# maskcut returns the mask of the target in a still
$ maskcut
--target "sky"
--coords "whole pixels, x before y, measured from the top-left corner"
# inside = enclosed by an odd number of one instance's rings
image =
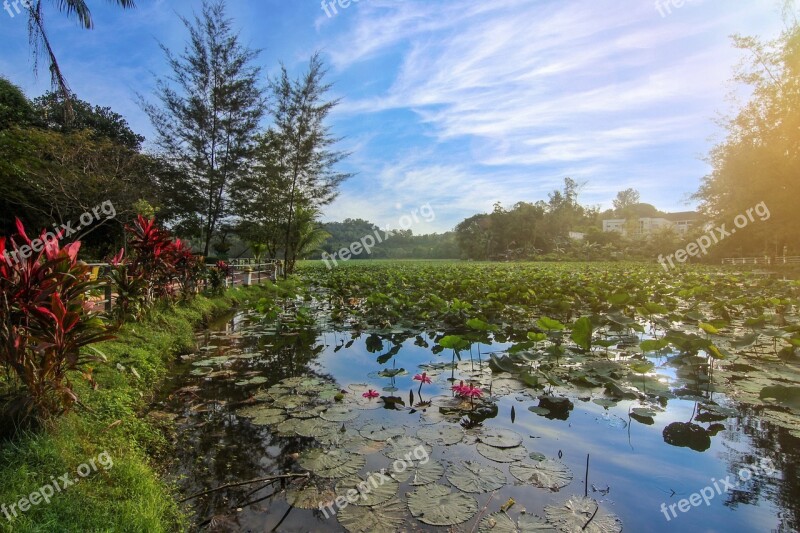
[[[343,185],[338,199],[324,210],[324,220],[366,219],[386,228],[410,227],[415,234],[447,231],[474,213],[489,212],[497,201],[510,208],[515,202],[543,200],[569,176],[581,183],[579,202],[607,209],[618,191],[631,187],[640,191],[642,200],[666,211],[684,211],[695,207],[689,199],[710,169],[704,158],[725,133],[718,123],[746,100],[747,93],[731,81],[735,67],[746,55],[732,47],[730,36],[736,33],[770,39],[778,36],[782,26],[778,0],[391,0],[362,0],[324,9],[318,0],[228,0],[228,11],[244,45],[259,49],[264,82],[278,73],[281,61],[293,75],[301,73],[317,50],[329,68],[328,80],[335,85],[329,96],[342,100],[330,118],[332,132],[343,139],[337,147],[352,154],[339,168],[356,175]],[[104,1],[89,0],[96,29],[84,30],[55,10],[55,2],[46,1],[46,19],[54,49],[72,90],[82,99],[122,113],[135,131],[150,139],[154,130],[137,103],[137,93],[151,101],[156,78],[170,74],[159,43],[172,50],[183,50],[187,34],[179,18],[199,10],[200,1],[137,0],[135,10],[121,10]],[[19,85],[31,99],[49,89],[49,75],[45,68],[36,77],[27,37],[27,19],[0,10],[0,74]],[[435,216],[412,216],[422,209]]]

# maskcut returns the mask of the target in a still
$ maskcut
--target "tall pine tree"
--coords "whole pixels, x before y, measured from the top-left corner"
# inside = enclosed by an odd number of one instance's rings
[[[258,83],[260,68],[252,63],[259,52],[242,46],[226,14],[224,1],[203,2],[202,14],[192,21],[182,19],[191,36],[183,53],[179,57],[162,45],[172,71],[171,77],[158,80],[157,96],[160,106],[141,100],[143,109],[149,116],[157,133],[157,142],[164,155],[180,172],[180,183],[171,188],[181,197],[177,203],[194,207],[183,215],[200,226],[204,245],[204,254],[208,255],[211,241],[222,220],[229,214],[228,193],[235,182],[243,177],[254,146],[254,138],[265,110],[264,92]]]

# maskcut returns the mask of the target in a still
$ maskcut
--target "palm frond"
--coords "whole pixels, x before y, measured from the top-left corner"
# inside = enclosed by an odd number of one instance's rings
[[[56,0],[55,3],[57,9],[61,12],[66,14],[68,18],[73,16],[76,18],[80,25],[87,29],[92,29],[94,26],[90,11],[88,6],[84,0]]]

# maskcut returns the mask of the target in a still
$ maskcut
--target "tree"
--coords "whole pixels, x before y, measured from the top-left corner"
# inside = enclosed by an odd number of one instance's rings
[[[612,203],[617,215],[623,215],[627,208],[639,203],[640,201],[640,195],[638,191],[632,188],[628,188],[628,189],[618,192],[616,198]]]
[[[96,138],[104,138],[133,150],[138,150],[144,140],[143,136],[136,134],[130,127],[125,118],[108,107],[93,106],[89,103],[79,99],[76,95],[71,94],[70,103],[72,110],[72,120],[65,120],[66,113],[65,104],[58,93],[50,92],[33,100],[33,106],[41,125],[51,130],[63,133],[70,133],[85,130],[90,130]]]
[[[0,235],[13,232],[17,215],[30,227],[41,229],[64,223],[77,226],[79,216],[108,201],[114,208],[116,224],[109,224],[109,219],[102,218],[91,225],[88,236],[83,232],[66,235],[69,241],[80,237],[98,258],[111,250],[122,235],[122,225],[134,217],[134,203],[140,200],[158,203],[157,181],[162,165],[153,157],[138,152],[142,137],[132,131],[123,117],[108,108],[94,107],[72,95],[76,119],[70,122],[64,120],[63,103],[55,93],[49,93],[31,103],[17,87],[0,78]]]
[[[208,255],[210,245],[216,229],[228,213],[228,193],[231,186],[245,174],[254,143],[254,137],[265,110],[263,91],[257,84],[260,68],[252,64],[259,52],[242,46],[232,28],[231,20],[226,17],[224,1],[203,2],[202,15],[182,20],[191,37],[182,55],[177,56],[161,45],[173,74],[170,78],[158,80],[157,97],[161,106],[145,102],[140,96],[141,105],[150,118],[157,133],[157,142],[164,154],[182,173],[180,187],[200,218],[204,242],[204,254]]]
[[[33,123],[34,119],[33,107],[20,88],[12,83],[4,77],[0,77],[0,131],[5,130],[13,126],[21,127],[25,127]]]
[[[735,218],[762,204],[770,215],[755,218],[744,231],[739,231],[716,247],[721,251],[734,249],[749,254],[772,253],[783,255],[785,246],[797,252],[800,241],[800,217],[797,210],[797,200],[800,196],[800,91],[800,25],[787,17],[788,26],[778,39],[765,43],[750,37],[734,36],[734,45],[750,57],[736,71],[734,80],[752,87],[751,100],[724,124],[728,132],[727,138],[712,149],[708,159],[713,169],[693,198],[701,201],[700,209],[714,224],[727,223],[729,230]]]
[[[578,203],[577,199],[580,186],[574,179],[567,177],[564,181],[563,191],[556,190],[549,194],[548,213],[545,225],[548,237],[552,240],[565,240],[572,228],[582,225],[586,222],[587,214],[586,209]]]
[[[249,167],[247,178],[239,181],[233,187],[231,196],[233,210],[241,217],[236,232],[249,242],[263,244],[269,257],[276,258],[285,241],[285,233],[287,213],[289,183],[287,173],[282,171],[280,154],[282,149],[279,138],[271,130],[257,136],[256,145]]]
[[[44,23],[44,17],[41,0],[28,0],[29,38],[34,56],[34,71],[38,71],[38,58],[43,47],[47,60],[48,68],[51,74],[51,82],[53,89],[59,92],[64,101],[65,117],[67,121],[72,117],[71,98],[71,93],[57,60],[55,53],[50,43]],[[85,0],[60,0],[55,3],[57,9],[69,18],[74,18],[84,29],[93,29],[94,25],[90,10]],[[111,2],[125,9],[136,7],[133,0],[111,0]]]
[[[78,234],[65,236],[71,241],[88,232],[99,231],[102,238],[87,240],[91,244],[111,245],[114,237],[121,237],[123,222],[133,219],[135,202],[142,199],[153,200],[156,196],[152,170],[156,165],[152,158],[104,138],[97,140],[89,129],[66,134],[35,128],[13,128],[0,134],[0,206],[7,207],[0,216],[7,228],[15,213],[36,229],[49,228],[55,223],[72,223],[77,227],[79,217],[106,202],[110,202],[114,209],[116,223],[109,227],[110,218],[103,217]]]
[[[317,209],[313,208],[299,207],[296,212],[295,235],[295,242],[297,242],[297,257],[304,258],[317,251],[331,235],[320,225],[316,221],[320,213]]]
[[[492,227],[492,220],[490,215],[484,214],[478,214],[464,220],[455,227],[456,239],[464,257],[470,259],[484,260],[488,258],[491,239]]]
[[[340,139],[333,137],[325,121],[332,110],[338,104],[338,100],[326,101],[325,96],[332,86],[324,81],[326,71],[318,53],[312,56],[307,70],[303,76],[295,80],[291,80],[286,68],[282,65],[280,77],[271,81],[270,85],[274,100],[270,110],[274,123],[271,131],[272,143],[270,154],[273,159],[272,167],[279,176],[279,180],[287,186],[285,198],[288,205],[286,216],[284,250],[285,276],[292,271],[297,254],[298,243],[293,237],[294,212],[300,207],[315,209],[328,205],[337,197],[339,187],[351,174],[340,172],[334,167],[349,154],[331,149]]]

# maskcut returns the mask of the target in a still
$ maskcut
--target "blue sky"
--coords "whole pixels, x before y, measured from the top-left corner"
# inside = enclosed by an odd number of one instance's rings
[[[365,218],[384,226],[398,228],[400,217],[429,202],[437,215],[434,222],[414,224],[413,233],[448,230],[465,217],[492,210],[492,204],[542,200],[568,176],[585,183],[579,198],[582,203],[609,207],[617,191],[634,186],[644,200],[664,210],[685,210],[693,206],[685,202],[709,169],[703,158],[723,133],[715,121],[733,109],[727,97],[738,89],[728,81],[742,54],[731,46],[730,35],[736,33],[773,38],[782,27],[777,0],[687,0],[683,6],[657,9],[652,0],[360,0],[328,18],[318,0],[229,0],[229,12],[245,44],[263,50],[259,60],[266,75],[275,75],[280,60],[294,73],[301,73],[313,51],[321,50],[335,85],[333,95],[343,99],[331,120],[334,133],[345,137],[340,148],[354,152],[342,169],[358,173],[343,187],[341,197],[325,210],[325,219]],[[124,12],[98,0],[89,0],[97,27],[90,32],[79,28],[48,5],[48,22],[54,47],[72,89],[84,100],[110,107],[125,116],[136,131],[150,137],[153,129],[137,105],[135,94],[152,95],[154,76],[168,73],[158,42],[174,50],[182,49],[186,33],[178,17],[199,8],[199,2],[138,0],[136,9]],[[43,68],[35,78],[28,46],[26,19],[0,11],[0,71],[33,98],[49,88],[49,75]]]

